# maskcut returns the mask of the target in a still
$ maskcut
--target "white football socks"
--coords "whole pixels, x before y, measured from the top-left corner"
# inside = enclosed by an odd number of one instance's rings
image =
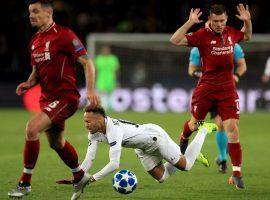
[[[185,170],[190,170],[194,164],[194,163],[200,152],[206,136],[208,131],[207,129],[203,128],[199,130],[197,134],[192,141],[188,146],[184,155],[186,158],[186,166]]]

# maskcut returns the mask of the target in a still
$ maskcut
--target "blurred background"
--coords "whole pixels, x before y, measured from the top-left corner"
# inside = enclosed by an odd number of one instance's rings
[[[209,6],[214,3],[220,3],[225,4],[229,18],[228,24],[241,30],[242,24],[235,16],[236,12],[236,5],[240,2],[248,5],[252,16],[254,37],[250,42],[241,44],[244,50],[248,69],[238,85],[239,92],[242,104],[242,112],[253,112],[257,110],[270,111],[270,86],[269,81],[262,81],[267,60],[270,56],[270,28],[269,7],[263,1],[247,0],[243,1],[227,0],[222,1],[204,0],[81,0],[74,1],[70,0],[54,0],[54,20],[59,24],[70,27],[79,37],[87,48],[90,56],[95,61],[103,46],[108,46],[111,52],[117,59],[118,65],[112,73],[115,73],[116,87],[103,93],[103,98],[109,109],[117,111],[133,110],[141,112],[153,109],[161,112],[166,111],[182,112],[189,110],[189,101],[191,92],[195,85],[195,80],[189,77],[187,71],[189,55],[189,48],[172,46],[168,41],[173,32],[187,20],[191,8],[200,7],[203,12],[202,19],[207,20]],[[22,97],[16,96],[15,91],[17,84],[27,79],[31,71],[28,44],[31,37],[35,31],[30,26],[28,15],[28,9],[27,0],[10,0],[0,2],[0,63],[1,67],[0,76],[0,88],[1,92],[0,107],[24,107]],[[83,74],[81,68],[78,68],[78,85],[82,93],[81,106],[85,105]],[[31,101],[36,98],[36,94],[29,97]],[[197,25],[191,30],[197,30],[201,25]]]

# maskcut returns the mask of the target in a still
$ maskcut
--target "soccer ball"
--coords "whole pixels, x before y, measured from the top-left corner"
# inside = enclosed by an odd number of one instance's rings
[[[125,170],[121,170],[116,173],[113,178],[112,181],[113,188],[118,192],[122,194],[127,194],[131,193],[136,189],[137,185],[137,179],[135,174],[128,170],[124,169]]]

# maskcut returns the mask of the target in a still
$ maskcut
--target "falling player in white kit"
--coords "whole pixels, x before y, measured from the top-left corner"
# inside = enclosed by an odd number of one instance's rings
[[[85,126],[89,132],[88,137],[89,143],[87,153],[81,167],[86,173],[91,167],[95,158],[95,157],[99,142],[110,144],[109,156],[110,160],[108,164],[98,172],[92,175],[91,174],[90,182],[97,181],[108,175],[119,168],[122,147],[134,148],[137,155],[146,171],[156,180],[161,183],[177,170],[190,170],[199,154],[207,134],[218,129],[214,123],[204,123],[200,126],[197,134],[186,150],[185,155],[182,155],[179,147],[160,126],[153,124],[145,124],[141,125],[131,122],[123,120],[115,119],[106,116],[103,108],[92,108],[88,105],[85,109],[84,118]],[[56,181],[59,183],[69,183],[69,180],[65,180]],[[167,162],[165,164],[161,163],[164,158]]]

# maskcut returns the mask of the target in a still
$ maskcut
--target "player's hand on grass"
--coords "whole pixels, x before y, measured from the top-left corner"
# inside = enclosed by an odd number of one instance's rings
[[[69,178],[71,179],[61,179],[56,181],[57,184],[65,184],[70,185],[68,184],[73,184],[73,179]]]

